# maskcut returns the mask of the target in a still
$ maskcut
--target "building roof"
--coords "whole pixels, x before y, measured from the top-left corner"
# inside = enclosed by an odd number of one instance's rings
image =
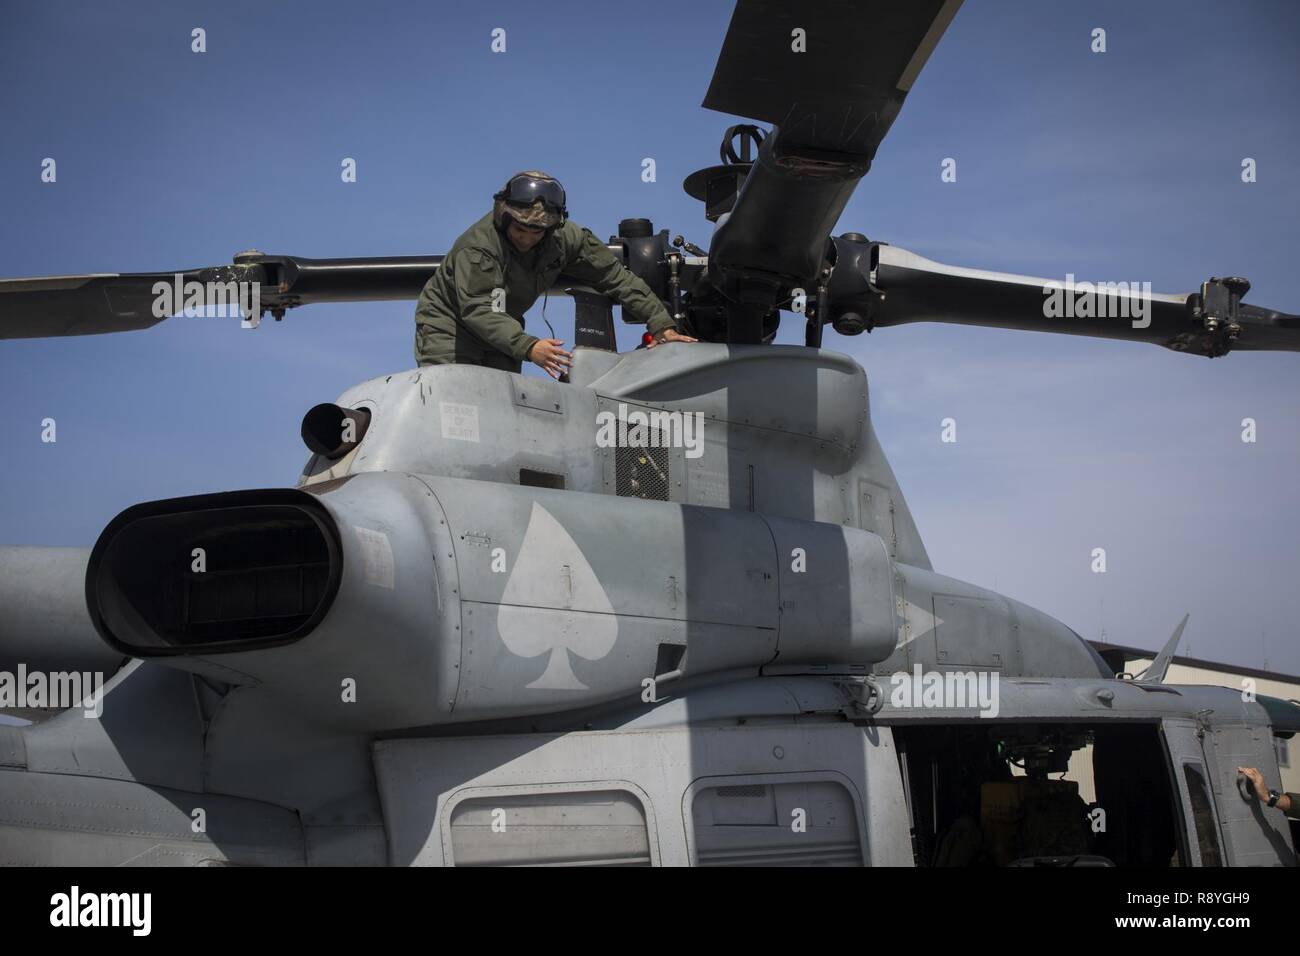
[[[1277,671],[1246,667],[1197,658],[1174,655],[1171,663],[1185,666],[1243,676],[1274,680],[1286,683],[1300,684],[1300,676],[1282,673]],[[1126,660],[1137,659],[1154,659],[1159,651],[1091,640],[1087,642],[1100,653],[1120,653]]]

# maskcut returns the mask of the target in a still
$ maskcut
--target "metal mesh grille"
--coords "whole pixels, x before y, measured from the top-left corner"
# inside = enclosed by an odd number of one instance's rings
[[[749,798],[765,796],[768,787],[760,784],[755,785],[741,785],[721,787],[715,788],[719,797],[744,797]]]
[[[665,445],[664,436],[661,431],[648,429],[647,444],[652,447],[618,446],[615,451],[616,495],[664,501],[669,501],[669,450]]]

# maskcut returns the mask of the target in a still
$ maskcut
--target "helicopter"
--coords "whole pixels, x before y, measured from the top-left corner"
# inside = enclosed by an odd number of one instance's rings
[[[685,180],[715,227],[707,250],[641,219],[625,219],[608,245],[700,343],[617,352],[610,299],[561,276],[551,291],[576,301],[574,365],[564,382],[458,365],[407,369],[364,382],[306,411],[301,431],[309,456],[295,487],[232,491],[140,503],[114,517],[91,549],[0,548],[0,669],[110,673],[90,721],[74,706],[26,727],[0,726],[0,862],[13,864],[509,865],[1293,865],[1294,835],[1240,788],[1239,763],[1279,779],[1273,739],[1300,730],[1300,708],[1292,702],[1164,682],[1182,624],[1141,679],[1124,678],[1072,629],[1022,602],[936,572],[871,422],[867,376],[855,360],[821,346],[826,325],[843,336],[926,321],[1125,339],[1212,358],[1247,350],[1300,350],[1300,317],[1245,303],[1246,279],[1210,276],[1191,294],[1063,288],[1049,280],[945,265],[858,233],[830,234],[960,2],[943,0],[898,4],[738,0],[703,106],[763,124],[728,128],[718,163]],[[174,272],[0,280],[0,338],[98,334],[146,329],[182,308],[188,287],[259,290],[248,324],[316,303],[414,299],[441,257],[310,259],[248,250],[226,265]],[[1089,807],[1069,781],[1050,779],[1079,754],[1090,760],[1098,799]],[[782,310],[803,317],[805,345],[773,345]],[[801,34],[810,56],[787,55]]]

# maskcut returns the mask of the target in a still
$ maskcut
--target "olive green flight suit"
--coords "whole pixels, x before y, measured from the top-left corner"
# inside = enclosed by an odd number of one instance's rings
[[[416,309],[415,357],[419,365],[454,363],[477,364],[517,372],[537,338],[523,331],[523,316],[561,272],[619,302],[630,317],[645,323],[652,335],[675,325],[667,310],[642,279],[634,275],[588,230],[568,221],[553,230],[528,253],[520,253],[494,224],[490,212],[458,238],[438,269],[423,287]],[[505,289],[503,308],[493,311],[494,291]]]

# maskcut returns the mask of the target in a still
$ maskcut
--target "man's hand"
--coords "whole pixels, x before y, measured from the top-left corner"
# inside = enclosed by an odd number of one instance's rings
[[[646,345],[647,349],[652,349],[658,344],[669,342],[698,342],[698,339],[686,336],[678,332],[675,328],[669,327],[658,333],[652,341]]]
[[[1267,804],[1269,791],[1261,772],[1257,768],[1237,767],[1238,772],[1247,778],[1256,797],[1263,803]],[[1286,793],[1281,793],[1275,807],[1289,815],[1292,811],[1292,801],[1290,795]]]
[[[1237,767],[1238,772],[1247,778],[1257,798],[1267,803],[1268,795],[1268,788],[1265,784],[1262,774],[1257,768]]]
[[[528,360],[538,365],[554,378],[558,378],[571,367],[572,354],[562,348],[564,341],[557,339],[539,339],[530,349],[527,355]]]

